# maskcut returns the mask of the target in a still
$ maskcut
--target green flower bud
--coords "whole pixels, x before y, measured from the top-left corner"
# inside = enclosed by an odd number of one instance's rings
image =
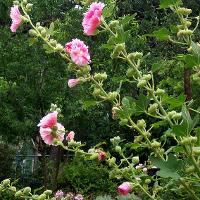
[[[136,156],[132,158],[132,163],[134,164],[138,164],[139,162],[139,158],[140,157]]]
[[[44,195],[45,193],[48,197],[49,196],[52,194],[52,190],[48,190],[44,191]]]
[[[10,179],[6,179],[2,181],[2,185],[5,187],[9,185],[10,185]]]
[[[36,25],[37,29],[40,25],[40,22],[37,22]]]
[[[120,119],[122,120],[118,123],[122,126],[129,124],[128,123],[128,119]]]
[[[143,53],[139,52],[133,52],[135,53],[130,53],[127,57],[128,59],[133,60],[137,60],[142,58],[143,57]]]
[[[118,20],[114,20],[110,22],[108,26],[110,27],[108,28],[112,28],[110,29],[114,28],[119,25],[119,21]]]
[[[161,96],[165,94],[165,90],[158,88],[155,92],[155,93],[157,96]]]
[[[90,160],[94,160],[98,158],[98,153],[95,153],[90,156]]]
[[[38,200],[39,195],[32,195],[32,199],[34,200]]]
[[[118,144],[122,141],[121,140],[120,136],[116,136],[116,137],[110,139],[110,140],[113,145]]]
[[[181,141],[180,142],[181,145],[185,145],[190,144],[191,141],[190,140],[188,137],[183,137]]]
[[[127,72],[126,73],[127,77],[133,77],[135,74],[135,70],[132,68],[128,68]]]
[[[30,29],[29,31],[29,35],[32,36],[37,36],[38,34],[34,29]]]
[[[179,14],[186,15],[186,16],[192,13],[192,10],[191,9],[183,8],[185,7],[181,7],[179,8],[175,11]]]
[[[193,173],[195,171],[195,167],[194,166],[190,166],[186,168],[185,171],[187,173]]]
[[[95,88],[94,89],[94,90],[92,94],[94,95],[92,96],[100,96],[102,93],[101,89]]]
[[[23,4],[27,4],[27,0],[23,0],[23,2],[22,0]]]
[[[193,149],[193,153],[197,155],[200,155],[200,149],[194,147]]]
[[[55,47],[57,43],[57,41],[53,39],[49,39],[51,40],[49,41],[51,45]]]
[[[10,190],[15,193],[16,193],[16,187],[12,186],[11,185]]]
[[[181,113],[177,113],[173,115],[172,118],[175,119],[181,119],[182,115]]]
[[[45,28],[41,30],[41,35],[44,37],[46,37],[46,29]]]
[[[19,1],[14,1],[13,4],[15,5],[19,5]]]
[[[115,149],[116,152],[120,153],[121,151],[121,147],[120,146],[116,146]]]
[[[125,44],[123,43],[121,44],[117,44],[114,49],[113,53],[111,54],[111,58],[115,58],[119,56],[121,52],[125,49]]]
[[[0,184],[0,194],[2,192],[3,188]]]
[[[41,32],[44,28],[45,27],[39,26],[36,28],[39,29],[37,30]]]
[[[151,74],[146,74],[148,75],[143,75],[142,79],[147,81],[151,80],[152,77]]]
[[[179,30],[177,34],[178,37],[185,36],[189,36],[193,34],[193,31],[191,30]]]
[[[63,51],[63,46],[61,44],[57,44],[55,50],[61,52]]]
[[[98,81],[103,81],[107,79],[107,75],[105,71],[104,73],[95,73],[94,75],[94,79]]]
[[[152,147],[155,148],[159,148],[161,145],[159,142],[155,141],[154,140],[151,144]]]
[[[118,92],[114,91],[116,92],[109,92],[108,95],[108,100],[112,101],[115,100],[118,95]]]
[[[142,88],[146,86],[147,82],[146,80],[139,80],[138,84],[137,85],[138,88]]]
[[[116,158],[114,157],[112,157],[112,158],[108,160],[109,166],[114,166],[116,162]]]
[[[139,143],[143,140],[143,136],[136,136],[134,139],[134,143]]]
[[[26,9],[31,10],[31,9],[33,6],[33,4],[29,3],[26,5]]]
[[[25,195],[29,195],[31,192],[31,188],[29,187],[25,187],[23,190],[23,194]]]
[[[147,137],[148,139],[151,135],[150,132],[146,131],[142,133],[144,134],[143,135]]]
[[[22,191],[20,190],[15,193],[15,197],[18,198],[22,196]]]
[[[191,142],[192,143],[196,143],[197,141],[197,137],[195,136],[190,136],[189,138]]]
[[[158,106],[158,104],[156,103],[153,104],[152,103],[148,109],[148,113],[151,114],[155,114],[157,110]]]
[[[146,184],[150,184],[151,182],[151,180],[150,179],[146,179],[145,182]]]
[[[145,120],[142,119],[137,121],[137,126],[141,129],[145,129],[146,128],[146,124]]]
[[[38,200],[45,200],[46,199],[46,195],[45,194],[41,194],[38,198]]]

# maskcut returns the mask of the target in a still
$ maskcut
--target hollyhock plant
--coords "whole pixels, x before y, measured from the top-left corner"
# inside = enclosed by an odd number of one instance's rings
[[[118,191],[120,195],[128,195],[131,191],[132,193],[132,186],[130,182],[126,182],[122,183],[118,188]]]
[[[80,66],[84,66],[90,63],[91,62],[90,59],[90,55],[88,50],[88,46],[85,45],[84,42],[78,39],[73,39],[72,41],[67,43],[65,46],[65,51],[70,54],[70,56],[73,62],[78,65]]]
[[[70,131],[67,136],[66,139],[66,140],[70,141],[74,139],[74,137],[75,133],[72,131]]]
[[[40,127],[45,128],[51,128],[57,124],[57,115],[59,114],[55,111],[56,112],[52,112],[48,114],[40,120],[40,123],[36,126]]]
[[[68,81],[68,85],[70,88],[75,87],[78,83],[79,85],[80,80],[78,79],[69,79]]]
[[[84,16],[83,20],[82,25],[84,29],[84,33],[89,36],[94,35],[95,30],[100,26],[101,22],[102,11],[105,5],[103,3],[99,3],[95,2],[91,4],[89,9],[84,15]]]
[[[10,28],[12,32],[16,32],[16,31],[21,24],[22,22],[21,16],[22,16],[19,10],[19,8],[16,4],[15,6],[11,7],[10,16],[12,20],[12,23]]]

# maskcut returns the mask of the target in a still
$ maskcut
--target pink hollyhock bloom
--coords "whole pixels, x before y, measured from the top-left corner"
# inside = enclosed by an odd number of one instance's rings
[[[84,29],[84,33],[89,36],[94,34],[94,32],[99,25],[100,27],[101,21],[102,11],[105,5],[103,3],[99,3],[95,2],[91,4],[89,10],[84,14],[84,18],[82,24],[82,25]]]
[[[77,194],[74,198],[74,200],[83,200],[84,199],[82,195],[81,194]]]
[[[76,64],[80,66],[84,66],[90,63],[91,62],[90,59],[90,55],[88,51],[88,46],[85,45],[84,42],[78,39],[73,39],[72,41],[67,43],[65,46],[65,51],[70,54],[72,61]]]
[[[55,196],[56,200],[61,200],[64,196],[64,192],[62,190],[58,190],[55,194]]]
[[[10,28],[12,32],[16,32],[16,31],[21,24],[22,23],[21,14],[19,10],[18,6],[14,5],[16,6],[11,7],[10,16],[12,20],[12,23]]]
[[[56,112],[52,112],[48,114],[40,120],[40,123],[36,126],[40,127],[45,128],[51,128],[57,124],[57,115],[59,114],[55,111]]]
[[[79,85],[80,80],[78,79],[69,79],[68,81],[68,85],[70,88],[75,87],[78,83]]]
[[[101,161],[105,159],[106,157],[106,153],[102,151],[99,149],[96,150],[96,151],[98,154],[98,160]]]
[[[72,131],[70,131],[67,136],[66,139],[66,140],[70,141],[74,139],[74,137],[75,133]]]
[[[52,128],[47,127],[47,128],[40,127],[40,134],[45,143],[49,145],[53,145],[54,139],[56,139],[60,141],[63,141],[64,140],[65,130],[64,126],[59,123],[57,123],[56,126],[55,126]]]
[[[131,192],[132,192],[132,186],[130,182],[125,182],[121,184],[118,188],[118,192],[122,195],[126,195]]]

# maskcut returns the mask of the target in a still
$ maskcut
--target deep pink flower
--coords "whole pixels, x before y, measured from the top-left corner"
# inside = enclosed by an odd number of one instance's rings
[[[49,145],[53,145],[54,139],[56,139],[60,141],[63,141],[64,140],[65,130],[64,126],[59,123],[57,123],[53,128],[49,128],[49,127],[46,128],[40,127],[40,134],[45,143]]]
[[[101,161],[105,159],[106,157],[106,153],[105,152],[100,150],[101,149],[97,149],[96,151],[98,154],[98,160]]]
[[[131,191],[132,193],[132,186],[130,182],[126,182],[122,183],[118,188],[118,191],[120,195],[126,195],[130,193]]]
[[[45,128],[51,128],[57,124],[57,115],[59,114],[55,111],[56,112],[52,112],[48,114],[40,120],[40,123],[36,126],[40,127]]]
[[[14,5],[16,6],[11,7],[10,16],[12,20],[12,23],[10,28],[12,32],[16,32],[16,31],[21,24],[22,23],[21,14],[19,10],[18,6]]]
[[[99,25],[100,27],[101,21],[102,11],[105,5],[103,4],[105,3],[99,3],[95,2],[91,4],[89,10],[84,14],[84,18],[82,24],[82,25],[84,29],[84,33],[89,36],[94,34],[94,32]]]
[[[75,87],[78,83],[79,85],[80,80],[78,79],[69,79],[68,81],[68,85],[70,88]]]
[[[70,141],[74,139],[74,137],[75,133],[72,131],[70,131],[67,136],[66,139],[66,140]]]
[[[90,55],[88,51],[88,46],[85,45],[84,42],[78,39],[73,39],[73,40],[65,45],[65,51],[70,54],[72,61],[76,64],[80,66],[84,66],[90,63],[91,62],[90,59]]]

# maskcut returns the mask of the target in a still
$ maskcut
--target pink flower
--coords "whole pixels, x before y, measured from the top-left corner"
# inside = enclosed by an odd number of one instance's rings
[[[74,139],[74,137],[75,133],[72,131],[70,131],[67,136],[66,139],[66,140],[70,141]]]
[[[10,28],[12,32],[16,32],[16,31],[21,24],[22,23],[21,14],[19,10],[18,6],[14,5],[16,6],[11,7],[10,16],[12,20],[12,23]]]
[[[99,25],[100,27],[101,21],[102,11],[105,5],[103,3],[99,3],[95,2],[91,4],[89,10],[84,14],[84,18],[82,24],[82,25],[84,29],[84,33],[89,36],[94,34],[94,32]]]
[[[90,55],[88,51],[88,47],[84,44],[84,42],[78,39],[73,39],[72,41],[67,43],[65,46],[65,51],[70,54],[72,61],[76,64],[80,66],[84,66],[90,63],[91,62],[90,59]]]
[[[126,195],[132,191],[132,186],[130,182],[126,182],[122,183],[118,188],[118,192],[121,194],[119,195]]]
[[[55,196],[56,200],[61,200],[62,198],[63,196],[64,198],[64,192],[62,190],[58,190],[55,194]]]
[[[105,159],[106,157],[106,153],[105,152],[100,150],[101,149],[97,149],[96,151],[98,154],[98,160],[101,161]]]
[[[64,140],[65,130],[64,126],[59,123],[57,123],[53,128],[49,128],[49,127],[46,128],[40,127],[40,134],[45,143],[49,145],[53,145],[54,139],[56,139],[60,141],[63,141]]]
[[[52,112],[48,114],[40,120],[40,123],[36,126],[40,127],[45,128],[51,128],[57,124],[57,114],[59,114],[55,111],[56,112]]]
[[[69,79],[68,81],[68,85],[70,88],[75,87],[78,83],[79,85],[80,80],[79,82],[79,79]]]

